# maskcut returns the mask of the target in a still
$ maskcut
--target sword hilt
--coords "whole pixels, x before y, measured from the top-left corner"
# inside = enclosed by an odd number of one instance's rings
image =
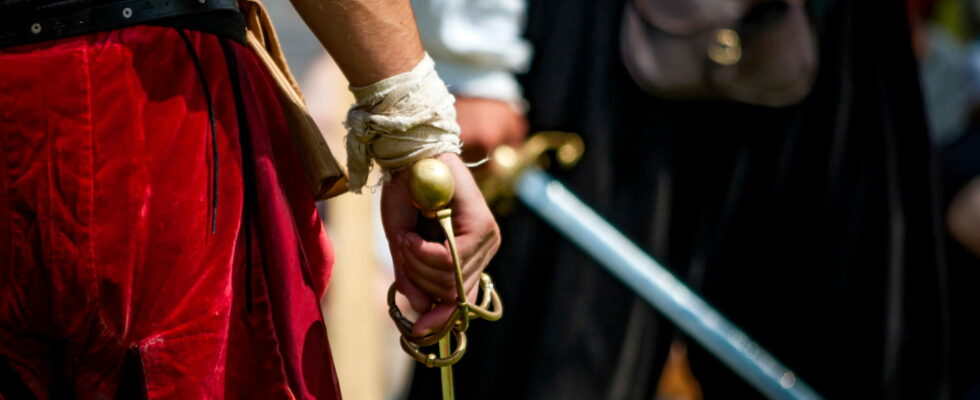
[[[550,165],[556,164],[562,169],[570,169],[580,161],[584,153],[585,143],[578,134],[556,131],[543,131],[534,134],[517,149],[504,145],[500,146],[493,150],[487,167],[474,171],[474,175],[485,198],[496,214],[507,214],[514,209],[515,188],[517,180],[528,168],[537,167],[548,169]]]
[[[413,323],[403,316],[395,301],[395,284],[391,286],[388,293],[389,313],[402,335],[401,342],[403,349],[412,357],[429,367],[443,367],[451,365],[459,361],[466,349],[466,340],[465,333],[471,318],[481,318],[491,320],[500,319],[502,312],[502,305],[488,274],[482,274],[480,284],[482,299],[476,304],[468,304],[462,275],[461,264],[456,247],[451,218],[452,210],[448,207],[454,195],[454,182],[451,170],[441,161],[434,159],[424,159],[413,164],[408,173],[408,190],[413,203],[427,219],[437,221],[448,245],[454,262],[457,294],[457,308],[443,328],[429,335],[418,338],[412,336]],[[456,338],[457,348],[450,354],[444,354],[440,356],[422,351],[420,347],[432,345],[449,336]],[[420,231],[424,234],[423,219],[420,223]],[[428,241],[434,238],[429,233]]]

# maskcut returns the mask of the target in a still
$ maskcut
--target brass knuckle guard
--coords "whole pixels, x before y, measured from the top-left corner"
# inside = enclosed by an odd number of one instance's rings
[[[452,330],[452,335],[455,339],[457,344],[455,350],[447,357],[439,357],[433,353],[426,353],[421,350],[419,345],[410,341],[405,335],[400,338],[400,343],[403,350],[414,359],[429,368],[450,366],[458,362],[466,352],[467,348],[467,339],[465,333],[461,331]]]
[[[454,312],[447,323],[438,331],[422,337],[414,337],[412,331],[414,323],[406,318],[398,307],[395,300],[396,288],[395,284],[392,284],[389,289],[388,294],[389,314],[402,336],[402,337],[419,346],[430,346],[436,344],[441,338],[446,336],[458,320],[461,313],[459,309]]]
[[[387,299],[389,307],[389,315],[402,335],[411,342],[423,346],[429,346],[435,344],[451,330],[465,331],[468,324],[463,324],[462,307],[458,307],[444,326],[438,331],[422,337],[414,337],[412,333],[414,323],[406,318],[397,305],[396,300],[397,286],[393,283],[388,290]],[[503,306],[499,295],[493,287],[493,283],[489,275],[483,274],[481,278],[480,288],[479,305],[466,303],[467,320],[479,318],[491,321],[499,320],[503,313]]]
[[[502,317],[503,311],[503,306],[499,296],[493,286],[493,283],[489,275],[484,273],[481,277],[480,286],[481,300],[478,305],[475,304],[469,305],[469,310],[468,319],[481,318],[490,321],[497,321]]]

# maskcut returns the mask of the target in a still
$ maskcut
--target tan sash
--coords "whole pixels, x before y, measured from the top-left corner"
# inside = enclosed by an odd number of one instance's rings
[[[279,99],[311,187],[315,200],[324,200],[346,192],[347,172],[335,159],[323,135],[310,115],[298,85],[288,66],[271,21],[266,10],[259,0],[239,0],[240,8],[246,19],[246,39],[250,48],[257,54],[276,82]]]

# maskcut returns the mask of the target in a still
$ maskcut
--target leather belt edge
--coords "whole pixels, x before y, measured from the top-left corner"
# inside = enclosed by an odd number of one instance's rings
[[[237,0],[126,0],[69,12],[62,14],[46,15],[33,18],[30,13],[12,18],[0,18],[0,48],[47,41],[87,33],[116,29],[145,23],[166,18],[222,10],[239,11]]]

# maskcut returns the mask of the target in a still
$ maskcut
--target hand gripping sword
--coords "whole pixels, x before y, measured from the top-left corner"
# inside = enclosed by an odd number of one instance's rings
[[[498,164],[489,176],[482,177],[481,188],[491,204],[499,210],[502,200],[506,206],[506,197],[516,196],[533,212],[544,220],[720,360],[769,399],[822,399],[814,390],[667,270],[576,197],[563,185],[538,167],[544,153],[554,152],[556,161],[566,169],[577,163],[584,150],[584,143],[577,135],[561,132],[541,132],[531,137],[519,151],[504,147],[496,150],[491,158]]]
[[[456,308],[445,325],[438,331],[423,337],[416,338],[412,336],[413,323],[403,316],[395,301],[396,288],[395,283],[391,285],[388,292],[389,314],[401,333],[400,343],[404,351],[421,363],[428,367],[439,367],[441,376],[443,400],[454,400],[453,378],[451,366],[460,360],[466,350],[467,345],[465,332],[468,328],[470,319],[479,318],[495,321],[502,317],[503,307],[489,274],[482,274],[480,282],[480,300],[475,304],[469,304],[465,291],[460,261],[455,241],[451,218],[452,211],[448,206],[453,196],[454,186],[452,174],[446,165],[435,159],[425,159],[417,162],[410,168],[408,188],[413,203],[426,219],[437,221],[450,251],[455,268]],[[420,348],[438,343],[438,354],[426,353]],[[442,239],[430,234],[427,240],[437,240]],[[452,348],[451,337],[456,340],[456,349]],[[421,233],[426,235],[424,228]]]

